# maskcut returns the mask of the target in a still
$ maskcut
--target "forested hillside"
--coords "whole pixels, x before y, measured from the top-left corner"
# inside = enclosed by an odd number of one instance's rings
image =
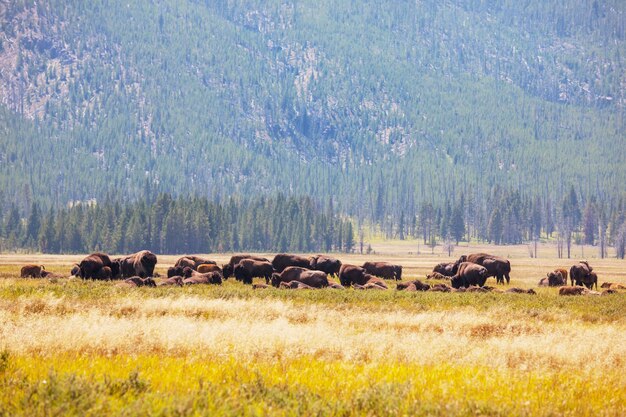
[[[410,225],[426,206],[443,213],[463,203],[467,222],[485,231],[498,203],[507,211],[509,196],[536,203],[545,218],[558,215],[572,186],[582,207],[592,203],[610,214],[621,216],[619,199],[626,190],[624,115],[626,76],[624,63],[626,3],[620,0],[506,1],[457,0],[444,1],[256,0],[158,1],[139,0],[126,2],[64,0],[10,1],[0,3],[0,200],[9,214],[11,202],[26,216],[35,200],[44,209],[65,207],[72,201],[115,199],[127,204],[157,191],[221,201],[231,196],[241,199],[279,193],[311,196],[321,208],[332,198],[335,209],[353,219],[379,224],[396,234],[401,221]]]

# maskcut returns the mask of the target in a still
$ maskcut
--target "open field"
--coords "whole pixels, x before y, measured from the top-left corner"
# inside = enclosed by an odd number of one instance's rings
[[[82,256],[0,255],[0,416],[67,415],[521,415],[622,416],[626,410],[626,295],[559,297],[555,288],[540,288],[537,295],[457,293],[407,293],[394,291],[316,290],[312,291],[254,290],[229,279],[224,285],[177,288],[122,288],[108,282],[86,282],[76,279],[17,279],[20,265],[28,262],[43,263],[49,271],[65,272]],[[360,263],[366,260],[389,260],[403,264],[405,278],[423,278],[433,265],[449,258],[428,253],[417,256],[390,246],[392,250],[374,255],[337,255],[343,262]],[[516,251],[511,254],[512,286],[535,287],[538,279],[557,266],[570,266],[575,261],[549,258],[529,259],[526,252]],[[601,281],[626,282],[626,261],[588,258]],[[175,261],[175,256],[159,256],[158,272]],[[220,263],[229,255],[209,255]],[[457,247],[453,258],[467,252]],[[507,248],[487,248],[496,253]]]

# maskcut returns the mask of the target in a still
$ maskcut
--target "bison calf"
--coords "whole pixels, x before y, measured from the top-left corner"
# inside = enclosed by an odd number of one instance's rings
[[[45,269],[43,265],[26,265],[21,268],[21,270],[20,277],[24,278],[25,277],[40,278],[42,277],[42,273]]]

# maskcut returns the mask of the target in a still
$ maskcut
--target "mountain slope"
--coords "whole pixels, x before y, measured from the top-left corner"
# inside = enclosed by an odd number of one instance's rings
[[[624,113],[626,80],[624,61],[624,2],[565,1],[556,6],[541,2],[431,1],[182,1],[111,3],[51,0],[42,2],[13,2],[0,6],[3,32],[0,56],[0,97],[4,107],[0,114],[0,182],[4,190],[21,190],[11,197],[25,202],[29,193],[57,205],[113,194],[131,200],[151,190],[219,197],[234,194],[245,196],[281,191],[296,194],[311,194],[322,201],[332,195],[341,211],[362,217],[373,217],[378,194],[384,194],[385,213],[415,212],[416,201],[442,203],[462,191],[479,196],[497,185],[531,194],[558,196],[573,183],[582,194],[603,197],[624,190]]]

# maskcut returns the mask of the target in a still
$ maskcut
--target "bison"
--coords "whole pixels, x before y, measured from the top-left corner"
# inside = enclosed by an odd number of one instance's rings
[[[515,287],[511,288],[510,288],[503,292],[508,293],[527,294],[536,295],[536,292],[532,289],[523,289]]]
[[[385,262],[365,262],[362,267],[367,273],[386,279],[390,279],[401,280],[402,270],[402,266]]]
[[[587,261],[579,261],[579,264],[573,265],[570,269],[570,279],[573,287],[574,285],[578,286],[583,285],[588,288],[592,289],[595,282],[597,290],[597,275],[591,271],[594,269],[589,265]]]
[[[234,275],[237,280],[241,281],[245,284],[252,284],[252,279],[255,277],[264,277],[267,285],[268,285],[274,271],[272,264],[266,261],[259,261],[252,259],[246,259],[241,260],[234,268]]]
[[[195,270],[196,270],[199,265],[204,264],[216,264],[216,262],[205,258],[193,255],[184,255],[176,261],[174,266],[177,267],[179,266],[184,268],[184,267],[188,266]]]
[[[314,288],[302,282],[293,280],[295,281],[285,282],[280,282],[279,287],[279,288],[292,289],[312,289]]]
[[[151,252],[147,250],[143,250],[136,253],[132,254],[120,259],[121,276],[125,278],[131,276],[138,276],[144,278],[154,276],[154,269],[157,262],[157,257]]]
[[[260,257],[248,254],[237,254],[239,255],[234,255],[230,258],[229,262],[222,266],[224,279],[227,279],[234,274],[234,268],[241,260],[246,259],[250,259],[259,261],[270,262],[267,258]]]
[[[430,285],[423,283],[419,280],[413,280],[415,281],[404,282],[398,283],[396,289],[401,291],[403,290],[407,290],[411,291],[410,287],[414,288],[413,289],[412,291],[427,291],[431,288]]]
[[[143,278],[138,276],[134,276],[126,279],[116,284],[120,286],[137,287],[147,286],[150,287],[156,287],[157,285],[152,278]]]
[[[625,285],[618,283],[606,282],[601,285],[601,288],[606,288],[612,290],[624,290],[626,289],[626,285]]]
[[[184,268],[180,266],[172,266],[174,267],[169,267],[167,271],[167,277],[169,278],[177,276],[182,276],[184,272]]]
[[[271,282],[273,286],[278,288],[281,282],[299,281],[314,288],[321,288],[330,286],[326,273],[322,271],[315,271],[300,267],[287,267],[280,273],[275,273],[272,275]]]
[[[361,267],[353,265],[347,264],[343,264],[340,269],[339,276],[340,282],[342,286],[347,287],[351,286],[353,284],[363,285],[368,281],[365,277],[366,271]]]
[[[434,267],[432,272],[440,274],[446,277],[450,277],[455,275],[457,271],[458,267],[458,262],[453,262],[455,263],[440,263],[438,264]]]
[[[473,285],[483,287],[489,274],[485,267],[471,262],[461,262],[458,267],[457,274],[451,278],[451,284],[453,288],[458,289],[462,287],[466,288]]]
[[[181,276],[172,276],[158,283],[157,286],[183,286],[183,277]]]
[[[563,278],[561,270],[557,270],[547,273],[546,277],[541,279],[537,285],[542,286],[558,287],[566,285],[567,283],[566,279]]]
[[[25,278],[25,277],[40,278],[42,277],[42,272],[45,271],[45,267],[42,265],[35,265],[29,264],[31,265],[24,265],[21,269],[20,273],[20,277]]]
[[[582,295],[586,294],[589,290],[587,288],[580,286],[564,286],[559,289],[559,295],[564,296],[571,296]]]
[[[218,272],[199,273],[195,271],[190,277],[183,280],[183,284],[187,285],[202,284],[207,284],[222,285],[222,275]]]
[[[221,268],[216,264],[202,264],[197,267],[197,271],[201,273],[212,272],[216,271],[220,273],[221,274],[223,273],[222,268]]]
[[[309,258],[310,269],[322,271],[330,275],[338,275],[340,268],[342,264],[341,261],[335,258],[324,255],[317,255]]]
[[[510,273],[511,269],[510,262],[504,258],[484,253],[474,253],[476,254],[464,255],[456,262],[457,266],[464,262],[470,262],[481,265],[487,269],[488,273],[488,277],[492,276],[496,277],[497,283],[503,283],[506,278],[507,284],[510,283]]]
[[[291,266],[295,266],[310,269],[311,265],[309,259],[305,257],[297,255],[281,253],[276,255],[271,262],[276,272],[280,273],[286,268]]]
[[[99,279],[98,276],[103,274],[99,274],[101,269],[105,267],[111,268],[112,263],[110,257],[106,254],[97,252],[89,255],[82,260],[79,265],[80,270],[78,276],[84,279]]]

